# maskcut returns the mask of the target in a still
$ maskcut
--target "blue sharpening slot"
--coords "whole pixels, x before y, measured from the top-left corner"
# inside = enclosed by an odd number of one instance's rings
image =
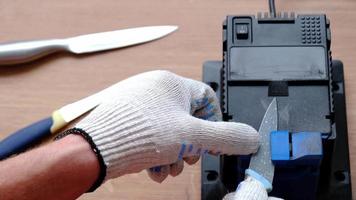
[[[287,131],[274,131],[272,132],[271,133],[271,155],[272,161],[286,161],[290,160],[290,151],[289,132]]]
[[[322,158],[322,142],[321,133],[315,132],[305,132],[291,133],[287,131],[272,131],[271,134],[271,158],[272,162],[276,165],[296,165],[294,164],[303,165],[319,165]]]

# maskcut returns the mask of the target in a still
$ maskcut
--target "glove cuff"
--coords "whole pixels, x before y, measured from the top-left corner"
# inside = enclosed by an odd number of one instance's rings
[[[126,103],[115,102],[114,104],[106,106],[106,109],[95,110],[88,117],[75,126],[85,131],[92,139],[104,161],[106,168],[106,174],[105,181],[129,173],[140,172],[142,164],[149,164],[157,161],[154,155],[156,154],[156,146],[152,140],[153,132],[149,121],[138,108]]]

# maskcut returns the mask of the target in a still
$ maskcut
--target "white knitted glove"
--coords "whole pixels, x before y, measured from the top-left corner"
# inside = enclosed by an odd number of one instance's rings
[[[281,200],[283,199],[273,197],[269,197],[265,188],[260,182],[255,179],[251,177],[247,177],[245,180],[238,185],[236,192],[227,194],[223,199],[224,200]]]
[[[106,180],[126,174],[138,172],[144,169],[152,168],[149,173],[150,177],[157,181],[162,181],[169,174],[176,176],[183,168],[183,158],[189,163],[196,162],[200,154],[208,152],[227,154],[249,154],[257,151],[259,143],[259,136],[255,129],[245,124],[229,122],[209,122],[221,120],[221,113],[216,95],[210,87],[203,83],[182,77],[166,71],[153,71],[134,76],[121,82],[112,95],[75,126],[85,131],[99,150],[106,166]]]

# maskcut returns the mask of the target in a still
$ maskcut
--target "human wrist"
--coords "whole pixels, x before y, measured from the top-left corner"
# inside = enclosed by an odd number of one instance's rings
[[[82,136],[73,134],[70,134],[62,139],[59,143],[59,148],[61,148],[66,149],[66,153],[62,156],[66,157],[68,153],[72,155],[71,156],[75,155],[75,158],[78,164],[83,166],[90,174],[94,174],[95,179],[99,176],[100,167],[98,159],[94,152],[92,150],[90,145]]]
[[[96,170],[97,174],[95,180],[96,181],[92,181],[93,184],[87,192],[92,192],[96,190],[104,181],[104,179],[106,176],[106,168],[107,168],[105,164],[102,156],[97,146],[94,142],[92,138],[85,130],[78,128],[71,128],[59,134],[55,139],[55,140],[59,140],[60,139],[65,143],[68,148],[72,147],[84,149],[85,148],[86,152],[83,154],[90,155],[91,155],[91,160],[90,158],[87,162],[90,160],[95,162]],[[81,154],[83,153],[78,153]]]

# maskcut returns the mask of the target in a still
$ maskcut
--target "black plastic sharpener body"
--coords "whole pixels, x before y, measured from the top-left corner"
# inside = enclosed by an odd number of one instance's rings
[[[209,61],[204,63],[203,70],[203,81],[213,86],[220,100],[224,120],[246,123],[258,129],[268,105],[274,96],[278,98],[278,129],[295,133],[302,132],[319,132],[322,136],[323,157],[319,165],[310,165],[306,162],[302,164],[275,167],[275,175],[273,183],[273,190],[270,195],[290,200],[297,199],[351,199],[351,186],[349,160],[343,68],[341,61],[332,60],[330,51],[331,39],[330,23],[325,15],[297,15],[285,13],[272,17],[268,15],[248,16],[228,16],[223,25],[223,61]],[[235,191],[237,186],[244,178],[244,173],[249,164],[249,156],[216,156],[204,155],[202,161],[202,199],[207,200],[214,199],[222,199],[226,193]]]

